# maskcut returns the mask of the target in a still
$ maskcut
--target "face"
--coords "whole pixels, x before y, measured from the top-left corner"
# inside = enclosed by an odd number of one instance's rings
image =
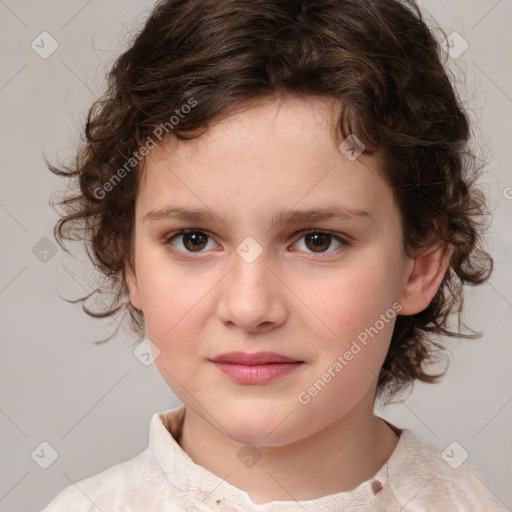
[[[155,360],[161,374],[181,401],[212,427],[236,442],[278,446],[302,439],[344,418],[365,400],[372,410],[377,375],[386,355],[406,279],[411,268],[403,253],[400,217],[392,192],[380,174],[381,156],[360,155],[355,161],[339,150],[331,129],[333,106],[328,100],[271,99],[214,125],[207,134],[193,141],[171,140],[149,152],[136,203],[134,272],[128,267],[127,278],[132,304],[144,313],[147,336],[161,352]],[[214,362],[220,355],[234,352],[275,354],[257,368],[235,355],[230,362]],[[312,211],[343,212],[337,216],[312,215]],[[276,353],[293,361],[278,364]],[[203,216],[189,213],[203,210]]]

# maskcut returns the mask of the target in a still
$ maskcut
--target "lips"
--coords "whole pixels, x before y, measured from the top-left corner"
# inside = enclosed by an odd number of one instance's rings
[[[271,352],[246,353],[242,352],[232,352],[219,355],[211,360],[215,367],[231,379],[241,384],[247,384],[254,385],[265,384],[280,378],[291,374],[304,364],[304,361],[300,361],[283,355]]]
[[[212,359],[213,362],[249,365],[258,365],[276,363],[294,363],[303,362],[282,355],[277,353],[269,352],[246,353],[244,352],[232,352],[228,353],[222,354]]]

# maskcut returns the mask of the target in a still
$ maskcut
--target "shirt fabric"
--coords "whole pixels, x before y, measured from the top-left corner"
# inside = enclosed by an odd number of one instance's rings
[[[168,411],[153,414],[151,421],[148,447],[133,458],[69,486],[61,491],[41,512],[204,512],[208,511],[273,512],[311,511],[318,512],[345,512],[376,511],[397,512],[456,511],[487,512],[504,511],[475,469],[466,462],[455,469],[445,462],[436,448],[421,441],[408,429],[399,429],[388,423],[400,436],[397,446],[390,457],[373,478],[360,484],[354,490],[327,495],[314,500],[294,501],[275,501],[264,504],[255,504],[247,493],[235,487],[194,462],[177,442],[183,424],[185,405]]]

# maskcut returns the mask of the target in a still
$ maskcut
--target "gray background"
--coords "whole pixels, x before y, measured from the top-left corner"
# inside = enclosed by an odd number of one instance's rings
[[[102,88],[105,71],[125,45],[128,32],[144,20],[154,1],[28,1],[0,0],[0,51],[1,165],[0,220],[2,229],[0,290],[2,337],[0,348],[1,401],[0,412],[1,442],[0,511],[38,511],[64,487],[132,457],[146,447],[151,414],[180,405],[153,365],[146,368],[135,356],[123,328],[112,342],[96,347],[92,342],[105,336],[114,325],[91,319],[78,306],[66,303],[58,295],[75,298],[91,288],[91,272],[86,261],[71,258],[60,249],[53,255],[51,240],[56,215],[48,205],[49,196],[64,185],[47,170],[42,159],[42,151],[53,161],[71,156],[86,110]],[[496,270],[491,282],[468,292],[465,320],[470,327],[485,332],[480,340],[449,341],[453,357],[448,373],[440,385],[416,385],[407,402],[377,411],[401,427],[411,428],[418,436],[442,450],[455,440],[469,453],[469,459],[504,505],[512,510],[512,445],[509,440],[512,422],[512,388],[510,322],[512,315],[512,271],[506,265],[512,246],[511,224],[512,210],[512,91],[511,50],[512,2],[508,0],[428,0],[420,3],[448,33],[458,31],[469,44],[467,51],[449,63],[458,78],[460,93],[479,129],[474,133],[482,146],[488,148],[490,165],[483,181],[493,215],[487,246],[495,258]],[[30,455],[44,441],[49,442],[60,455],[48,469],[42,469]],[[42,32],[47,30],[60,46],[45,60],[32,49],[31,43]]]

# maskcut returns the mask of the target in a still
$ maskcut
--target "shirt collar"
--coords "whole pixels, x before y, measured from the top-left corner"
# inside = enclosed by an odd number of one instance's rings
[[[217,508],[222,504],[222,510],[228,510],[227,506],[232,505],[234,511],[241,507],[245,510],[259,512],[275,511],[280,512],[325,507],[325,510],[339,510],[340,506],[358,503],[371,505],[386,504],[398,504],[394,495],[389,476],[396,474],[408,450],[407,445],[414,441],[414,435],[408,430],[391,427],[401,433],[399,441],[391,456],[372,479],[362,483],[353,490],[329,495],[314,500],[296,501],[276,501],[260,505],[254,503],[246,492],[232,485],[193,461],[177,442],[180,436],[186,408],[183,406],[154,414],[151,420],[149,440],[149,451],[173,487],[186,494],[190,501]]]

